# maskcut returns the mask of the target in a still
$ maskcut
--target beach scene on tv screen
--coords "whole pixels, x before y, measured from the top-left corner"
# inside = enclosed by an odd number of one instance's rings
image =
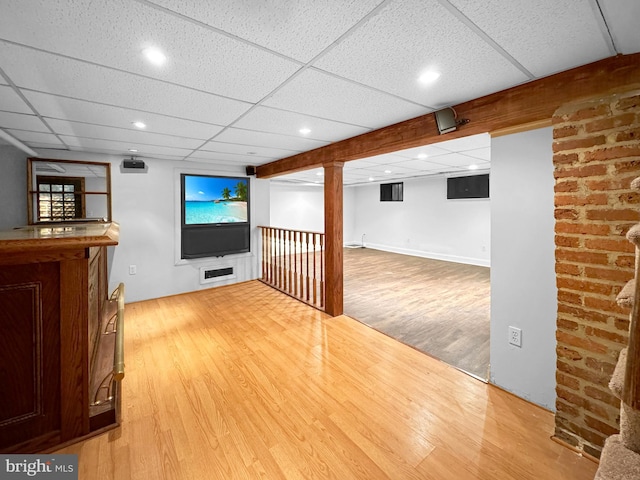
[[[185,224],[235,223],[248,221],[247,205],[248,191],[248,179],[184,175],[184,203]]]

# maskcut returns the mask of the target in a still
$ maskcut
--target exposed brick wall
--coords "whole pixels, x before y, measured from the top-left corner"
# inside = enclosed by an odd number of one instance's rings
[[[556,269],[558,293],[556,437],[597,457],[606,437],[617,432],[619,427],[619,402],[609,391],[607,386],[620,351],[628,341],[628,310],[619,307],[614,299],[627,281],[634,276],[634,246],[624,238],[627,230],[640,220],[640,194],[630,190],[630,182],[640,175],[640,90],[598,100],[564,105],[554,115],[554,153],[556,240]]]

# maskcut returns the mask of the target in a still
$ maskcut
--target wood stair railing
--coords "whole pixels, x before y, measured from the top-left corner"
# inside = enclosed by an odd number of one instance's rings
[[[260,226],[262,234],[262,272],[261,281],[303,302],[322,310],[325,306],[325,258],[324,254],[325,246],[325,234],[317,232],[303,231],[272,227]]]

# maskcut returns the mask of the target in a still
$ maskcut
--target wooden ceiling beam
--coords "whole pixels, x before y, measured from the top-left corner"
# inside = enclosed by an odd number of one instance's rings
[[[640,54],[620,55],[579,67],[460,104],[453,107],[460,119],[468,119],[470,123],[460,126],[456,131],[439,136],[433,113],[427,114],[306,152],[259,166],[256,170],[257,178],[268,178],[318,167],[331,162],[345,162],[481,133],[497,131],[516,127],[520,125],[541,122],[550,119],[559,106],[570,101],[607,95],[640,87]]]

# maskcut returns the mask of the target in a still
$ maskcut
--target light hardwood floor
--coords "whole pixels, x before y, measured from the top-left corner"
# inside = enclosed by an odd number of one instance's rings
[[[346,316],[332,318],[257,281],[127,305],[125,340],[126,375],[123,382],[123,423],[118,429],[58,451],[78,454],[80,480],[234,479],[434,479],[503,479],[592,480],[597,465],[550,440],[553,429],[552,414],[460,372]]]
[[[346,248],[344,254],[344,313],[408,345],[483,379],[488,380],[490,323],[490,272],[489,268],[404,255],[366,248],[352,249]]]

